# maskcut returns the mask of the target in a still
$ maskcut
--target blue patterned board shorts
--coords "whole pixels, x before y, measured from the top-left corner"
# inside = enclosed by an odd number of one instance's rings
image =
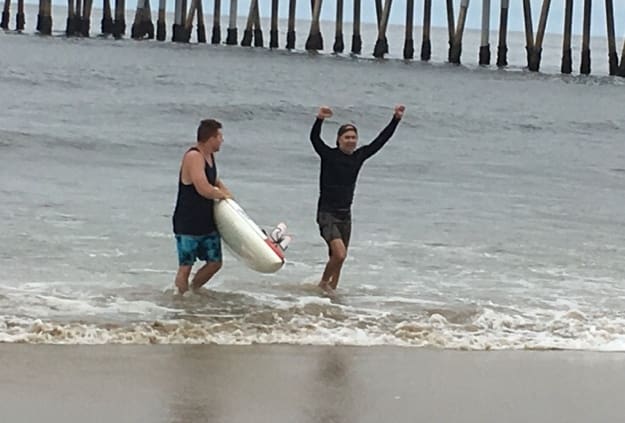
[[[197,259],[208,262],[222,262],[221,238],[218,232],[214,232],[210,234],[198,236],[192,235],[175,235],[177,248],[179,265],[192,266]]]

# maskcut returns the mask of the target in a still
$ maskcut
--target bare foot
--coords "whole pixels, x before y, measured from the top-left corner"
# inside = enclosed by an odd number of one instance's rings
[[[175,284],[178,289],[178,294],[182,295],[189,290],[188,282],[182,281],[176,281],[176,283]]]
[[[194,295],[207,296],[211,296],[211,291],[210,291],[205,287],[197,287],[193,284],[191,284],[191,291]]]
[[[331,286],[329,282],[325,281],[320,281],[319,286],[325,293],[327,295],[332,298],[336,297],[336,293],[335,291]]]

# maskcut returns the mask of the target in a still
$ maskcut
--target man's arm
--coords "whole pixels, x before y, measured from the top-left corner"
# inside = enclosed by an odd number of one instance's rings
[[[191,181],[199,194],[208,199],[226,199],[225,193],[216,187],[210,184],[206,176],[204,168],[205,164],[205,160],[201,153],[194,151],[190,151],[184,158],[184,164],[187,168]]]
[[[220,178],[217,178],[216,184],[217,188],[218,188],[225,194],[226,198],[232,198],[232,194],[231,193],[227,187]]]
[[[314,149],[318,155],[322,156],[330,150],[326,143],[321,139],[321,130],[322,124],[324,119],[332,116],[332,112],[330,108],[324,106],[320,107],[320,108],[315,121],[311,130],[310,136],[310,140],[312,144]]]
[[[390,122],[378,135],[370,144],[363,146],[360,150],[364,161],[379,151],[393,135],[399,123],[403,117],[405,108],[402,104],[395,107],[393,116]]]

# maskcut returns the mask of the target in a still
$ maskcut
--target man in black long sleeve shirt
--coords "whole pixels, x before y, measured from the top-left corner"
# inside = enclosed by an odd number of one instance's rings
[[[391,137],[403,115],[405,108],[402,104],[395,107],[392,120],[370,144],[356,148],[358,138],[357,129],[354,125],[348,124],[343,125],[339,128],[337,136],[337,147],[329,147],[320,137],[323,119],[333,116],[330,108],[324,106],[320,107],[317,117],[310,134],[310,139],[314,149],[321,159],[320,182],[320,192],[317,209],[317,221],[321,235],[328,245],[329,251],[329,257],[319,286],[329,294],[333,294],[337,286],[342,266],[345,260],[351,232],[351,208],[357,179],[360,169],[366,160],[380,150]]]

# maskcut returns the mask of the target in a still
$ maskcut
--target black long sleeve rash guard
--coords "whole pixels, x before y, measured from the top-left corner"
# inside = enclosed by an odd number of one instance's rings
[[[321,159],[320,184],[320,191],[317,210],[338,213],[349,213],[351,209],[357,178],[360,170],[365,161],[381,149],[391,137],[396,129],[400,119],[393,117],[391,121],[371,143],[358,148],[351,154],[345,154],[337,147],[329,147],[321,138],[321,130],[323,119],[317,118],[311,130],[310,139],[314,149]]]

